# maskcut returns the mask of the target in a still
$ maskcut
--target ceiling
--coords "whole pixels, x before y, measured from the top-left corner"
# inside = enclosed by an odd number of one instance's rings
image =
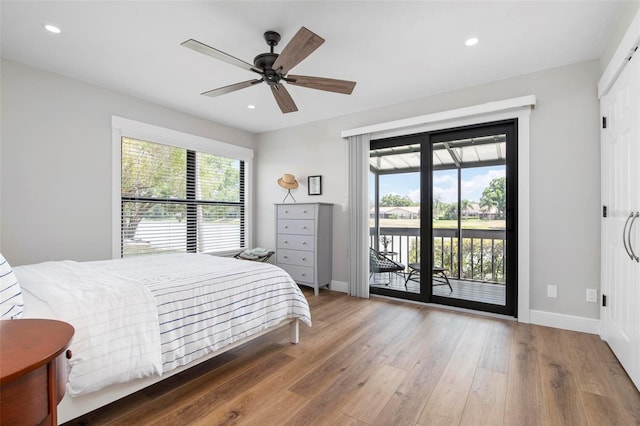
[[[625,6],[622,1],[467,1],[353,1],[349,2],[327,1],[227,1],[2,1],[0,5],[2,57],[54,72],[250,132],[259,133],[380,107],[509,77],[600,57]],[[213,98],[199,95],[208,90],[255,78],[256,74],[180,46],[181,42],[193,38],[250,63],[257,54],[269,51],[262,34],[269,29],[279,32],[283,39],[274,51],[279,52],[302,25],[326,39],[325,43],[294,69],[290,73],[358,81],[352,96],[287,85],[288,90],[299,108],[298,112],[282,114],[267,86],[263,84]],[[55,35],[44,30],[43,25],[49,23],[60,27],[63,33]],[[481,40],[475,47],[466,47],[464,41],[473,35]]]

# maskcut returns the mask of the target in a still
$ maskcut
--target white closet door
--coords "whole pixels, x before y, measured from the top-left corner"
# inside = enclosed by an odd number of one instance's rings
[[[630,255],[631,245],[635,248],[635,253],[640,255],[640,246],[637,229],[640,225],[640,220],[636,219],[634,226],[636,230],[630,234],[629,227],[636,212],[640,209],[640,58],[636,54],[625,67],[608,93],[601,100],[601,111],[607,122],[607,128],[602,130],[603,180],[603,203],[608,209],[607,218],[603,219],[603,261],[602,266],[603,292],[607,297],[607,307],[603,309],[604,315],[603,321],[605,338],[625,369],[640,390],[640,302],[640,264]]]

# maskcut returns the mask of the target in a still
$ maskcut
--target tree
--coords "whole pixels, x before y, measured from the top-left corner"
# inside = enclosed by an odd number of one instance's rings
[[[489,187],[485,188],[481,197],[480,202],[481,207],[489,209],[493,207],[498,211],[501,216],[503,215],[506,207],[506,177],[494,178],[490,183]]]
[[[458,214],[457,203],[442,203],[441,206],[441,217],[448,220],[454,220],[458,218]]]
[[[469,211],[471,209],[472,203],[470,200],[466,199],[462,199],[461,202],[461,211],[464,213],[465,219],[468,219]]]
[[[382,197],[380,201],[380,207],[399,207],[418,206],[419,204],[413,201],[407,196],[402,196],[398,194],[392,194],[387,194]]]
[[[122,231],[124,240],[134,239],[138,226],[143,219],[148,218],[168,217],[180,220],[186,217],[186,207],[184,203],[179,204],[147,201],[151,199],[185,200],[187,196],[187,155],[185,149],[127,138],[122,138],[121,175],[122,182],[121,189],[122,197],[133,199],[122,204]],[[195,184],[196,199],[226,202],[238,202],[240,191],[240,169],[238,160],[197,152],[196,163],[197,178]],[[198,220],[200,224],[205,217],[214,219],[237,216],[237,206],[204,206],[198,209]]]
[[[440,211],[442,204],[442,202],[439,195],[434,194],[433,197],[433,207],[432,205],[433,215],[434,219],[437,220],[440,218]]]
[[[133,239],[139,224],[158,204],[144,200],[150,198],[173,198],[184,199],[186,192],[186,158],[185,151],[164,145],[156,144],[123,137],[122,145],[121,168],[121,191],[122,197],[138,199],[141,200],[123,203],[122,212],[122,231],[124,240]],[[159,163],[163,167],[158,167]]]

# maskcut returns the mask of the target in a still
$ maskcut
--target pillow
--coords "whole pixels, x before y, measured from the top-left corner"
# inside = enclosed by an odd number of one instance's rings
[[[0,252],[0,315],[1,319],[17,319],[22,317],[24,304],[21,289],[18,280],[9,263]]]

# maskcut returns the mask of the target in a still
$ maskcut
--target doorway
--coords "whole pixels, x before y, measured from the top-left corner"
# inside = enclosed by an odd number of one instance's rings
[[[370,282],[370,293],[516,316],[517,282],[517,119],[373,141],[370,145],[370,222],[371,248],[404,268],[378,277],[373,273]]]

